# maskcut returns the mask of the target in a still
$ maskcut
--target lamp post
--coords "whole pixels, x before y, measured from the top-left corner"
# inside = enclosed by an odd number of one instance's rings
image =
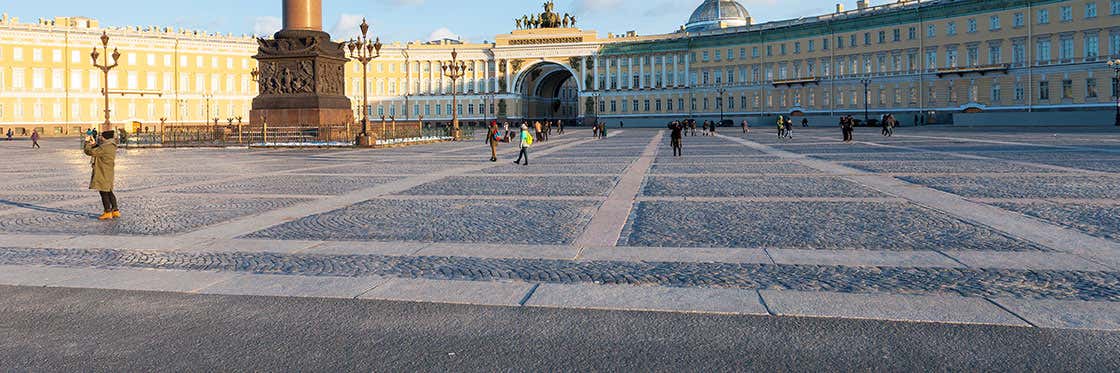
[[[443,76],[451,79],[452,91],[452,136],[454,141],[459,141],[461,137],[458,114],[457,91],[457,80],[465,75],[467,68],[465,62],[456,60],[458,55],[457,50],[453,49],[451,54],[452,60],[449,64],[441,62],[441,69]]]
[[[865,116],[864,125],[868,125],[869,121],[869,86],[871,82],[871,79],[861,79],[860,81],[864,88],[864,106]]]
[[[1114,126],[1120,126],[1120,59],[1108,61],[1108,65],[1114,70],[1113,93],[1116,97],[1116,112]]]
[[[103,74],[103,78],[102,91],[104,99],[104,113],[105,121],[102,125],[101,131],[107,131],[112,129],[112,125],[110,119],[110,115],[111,111],[110,106],[108,85],[109,87],[108,77],[109,71],[119,66],[118,62],[120,54],[116,47],[111,55],[113,62],[110,66],[109,61],[110,54],[108,52],[109,37],[104,30],[100,38],[104,53],[99,52],[95,46],[91,54],[93,66],[100,69]],[[103,63],[98,64],[98,58],[104,54],[104,59]]]
[[[204,125],[208,124],[208,118],[210,118],[210,104],[213,97],[213,93],[207,93],[202,96],[205,100],[205,110],[206,114],[202,121]],[[218,118],[214,118],[216,123]]]
[[[727,91],[726,87],[722,86],[716,87],[716,91],[719,95],[718,102],[717,101],[720,111],[720,122],[716,125],[722,125],[724,120],[724,96]]]
[[[376,141],[371,141],[368,128],[369,122],[368,113],[369,109],[368,98],[368,64],[374,59],[380,57],[380,50],[382,45],[377,37],[372,43],[368,38],[369,25],[363,17],[363,21],[360,26],[361,34],[357,39],[353,39],[347,43],[347,47],[350,53],[350,58],[356,60],[362,64],[363,86],[362,129],[357,142],[359,146],[373,146]]]

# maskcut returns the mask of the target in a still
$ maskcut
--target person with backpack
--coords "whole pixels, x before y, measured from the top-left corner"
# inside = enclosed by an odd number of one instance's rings
[[[101,140],[97,141],[92,137],[87,136],[83,146],[83,152],[92,158],[92,172],[89,189],[99,191],[103,207],[103,214],[98,217],[99,220],[107,220],[119,218],[121,215],[113,189],[114,189],[115,157],[117,147],[114,141],[115,135],[113,131],[106,131],[101,134]]]
[[[496,153],[498,145],[501,141],[501,132],[499,132],[496,122],[492,122],[489,127],[485,142],[489,145],[491,152],[491,162],[497,162],[497,157]]]
[[[521,164],[522,157],[524,159],[524,164],[526,167],[529,163],[528,150],[531,146],[533,142],[533,136],[530,134],[528,126],[523,124],[520,132],[519,139],[519,146],[520,150],[518,158],[514,163],[517,164]]]
[[[682,145],[683,135],[683,125],[679,122],[675,121],[669,124],[669,128],[671,132],[671,146],[673,150],[673,156],[678,157],[682,156],[683,144]]]

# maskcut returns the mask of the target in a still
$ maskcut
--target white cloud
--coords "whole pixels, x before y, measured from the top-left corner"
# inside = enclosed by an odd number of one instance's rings
[[[253,30],[253,34],[259,36],[271,36],[282,28],[282,21],[280,18],[271,16],[265,16],[263,17],[257,17],[254,19]]]
[[[391,0],[390,3],[396,6],[419,6],[425,4],[426,0]]]
[[[436,40],[451,39],[460,39],[460,36],[454,33],[446,27],[441,27],[431,32],[426,40],[432,41]]]
[[[334,39],[345,40],[356,38],[360,33],[360,26],[364,18],[364,15],[348,14],[345,13],[340,15],[337,22],[331,31],[331,34]],[[371,34],[376,34],[372,32],[372,26],[371,29]]]

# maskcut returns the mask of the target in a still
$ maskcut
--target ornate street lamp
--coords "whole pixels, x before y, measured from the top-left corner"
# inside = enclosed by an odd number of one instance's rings
[[[368,38],[369,25],[363,17],[363,21],[360,26],[361,34],[357,39],[353,39],[345,44],[350,54],[350,58],[356,60],[362,64],[363,86],[362,129],[357,142],[359,146],[372,146],[375,142],[370,140],[369,129],[369,121],[368,114],[369,110],[368,97],[368,64],[374,59],[380,57],[380,51],[382,45],[377,37],[372,43]]]
[[[727,88],[723,86],[716,87],[716,91],[719,95],[718,105],[720,109],[720,122],[716,125],[722,125],[724,120],[724,97],[727,91]]]
[[[109,61],[110,55],[107,50],[109,39],[107,34],[104,30],[100,38],[104,53],[100,53],[95,46],[91,54],[93,66],[100,69],[103,73],[103,78],[102,91],[104,99],[104,113],[105,121],[102,125],[101,131],[107,131],[112,130],[112,125],[110,119],[111,110],[109,101],[108,78],[109,71],[118,66],[118,62],[120,54],[116,47],[111,55],[113,62],[110,66]],[[97,59],[104,54],[104,62],[99,64]]]
[[[1114,70],[1115,76],[1113,83],[1113,94],[1117,96],[1116,107],[1115,125],[1120,127],[1120,59],[1108,61],[1108,65]]]
[[[868,125],[869,121],[869,111],[868,107],[869,103],[869,86],[871,83],[871,79],[861,79],[860,81],[864,88],[864,103],[865,115],[864,126]]]
[[[459,141],[461,137],[458,115],[457,93],[457,80],[465,75],[467,71],[466,62],[457,60],[458,53],[454,48],[451,54],[453,60],[448,64],[441,61],[441,68],[443,76],[451,79],[452,91],[452,136],[454,141]]]

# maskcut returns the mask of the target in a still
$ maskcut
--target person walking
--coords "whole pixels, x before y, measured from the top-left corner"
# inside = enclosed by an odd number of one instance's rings
[[[115,157],[117,146],[114,142],[115,135],[113,131],[106,131],[101,134],[101,140],[98,141],[92,137],[87,137],[83,147],[83,152],[92,158],[92,172],[89,189],[99,191],[103,207],[103,214],[98,217],[99,220],[107,220],[119,218],[121,215],[113,189],[114,185]]]
[[[13,132],[12,129],[9,128],[6,134],[7,138],[7,141],[12,141],[13,136]]]
[[[524,161],[523,165],[527,166],[529,163],[528,150],[531,146],[533,142],[533,137],[530,133],[527,125],[522,125],[521,130],[519,136],[519,146],[520,150],[518,158],[514,163],[517,164],[521,164],[523,157]]]
[[[779,139],[784,138],[785,134],[785,121],[783,116],[779,115],[776,121],[777,125],[777,136]]]
[[[749,124],[747,119],[744,119],[741,124],[742,129],[742,133],[747,134],[749,133]]]
[[[503,123],[503,132],[502,130],[503,136],[503,142],[509,142],[510,140],[511,135],[509,123],[508,121],[504,122]]]
[[[710,124],[709,128],[710,136],[716,136],[717,134],[717,126],[718,122],[714,121],[713,120]]]
[[[534,121],[533,126],[535,136],[534,137],[538,139],[541,139],[541,141],[544,141],[542,131],[542,125],[540,121]]]
[[[606,139],[607,137],[607,129],[605,121],[600,123],[600,128],[599,133],[600,137],[599,140]]]
[[[690,136],[696,136],[695,130],[696,128],[696,123],[695,119],[689,119],[688,122],[690,132]]]
[[[33,130],[33,132],[30,138],[32,141],[32,147],[36,149],[37,149],[41,148],[39,144],[38,143],[40,136],[37,130]]]
[[[669,128],[671,132],[671,146],[673,150],[673,156],[678,157],[682,156],[683,144],[682,146],[683,132],[683,125],[679,122],[675,121],[669,124]]]
[[[558,135],[563,135],[564,133],[564,120],[560,120],[562,121],[558,121],[557,126],[558,124]]]
[[[619,124],[619,128],[621,129],[624,128],[624,122],[620,120]]]
[[[593,138],[598,139],[599,137],[599,123],[594,123],[593,126]]]
[[[784,124],[785,128],[786,135],[788,139],[793,139],[793,132],[794,128],[793,126],[792,117],[787,117]]]
[[[801,122],[802,127],[805,128],[809,127],[809,122],[807,118],[803,118]]]
[[[485,142],[489,145],[491,152],[491,162],[497,162],[497,157],[496,153],[498,145],[501,140],[501,134],[497,126],[496,122],[492,122],[488,130]]]

